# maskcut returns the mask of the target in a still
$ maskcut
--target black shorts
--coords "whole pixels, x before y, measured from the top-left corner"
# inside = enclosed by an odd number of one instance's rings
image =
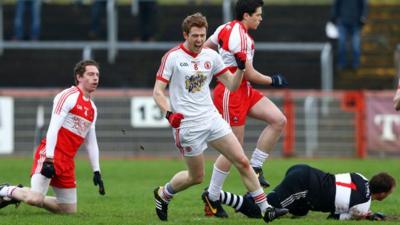
[[[327,207],[331,212],[331,206],[334,205],[334,191],[333,194],[333,199],[326,197],[332,194],[323,192],[332,192],[325,187],[334,187],[334,176],[307,165],[300,164],[290,167],[287,171],[285,176],[281,183],[270,193],[267,196],[268,201],[272,206],[280,208],[287,208],[292,215],[303,216],[307,214],[309,210],[322,211],[326,211]]]

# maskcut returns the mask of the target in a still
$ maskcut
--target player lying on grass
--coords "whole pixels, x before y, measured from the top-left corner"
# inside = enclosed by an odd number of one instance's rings
[[[6,184],[0,185],[0,209],[11,204],[18,204],[22,201],[30,205],[46,209],[55,213],[75,213],[77,210],[77,198],[74,157],[82,143],[85,143],[94,174],[93,180],[95,185],[99,185],[99,191],[103,196],[105,193],[103,183],[100,173],[99,156],[99,150],[95,130],[95,124],[97,116],[97,109],[91,99],[91,95],[97,88],[99,81],[99,67],[96,61],[90,60],[85,60],[76,64],[74,71],[74,75],[75,85],[59,93],[54,99],[53,109],[49,126],[46,137],[42,140],[35,153],[31,176],[31,187],[13,186]],[[56,197],[46,196],[49,185],[53,188]]]
[[[370,211],[371,200],[382,200],[392,193],[396,185],[395,179],[390,175],[384,172],[379,173],[372,177],[369,181],[362,175],[358,173],[346,173],[333,175],[307,165],[299,164],[288,169],[284,178],[280,184],[271,192],[267,196],[268,202],[274,207],[283,208],[287,208],[292,215],[297,216],[305,216],[310,211],[330,212],[329,219],[347,220],[354,219],[384,220],[385,216],[381,213],[374,213]],[[259,218],[261,215],[259,209],[254,203],[253,199],[247,194],[240,196],[232,193],[221,191],[221,202],[232,207],[237,211],[251,218]]]

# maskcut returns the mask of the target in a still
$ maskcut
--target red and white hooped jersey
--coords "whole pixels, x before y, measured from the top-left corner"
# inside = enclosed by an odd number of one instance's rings
[[[98,147],[95,132],[95,123],[97,116],[97,108],[91,99],[85,98],[82,91],[77,86],[72,86],[72,87],[64,90],[58,94],[54,98],[52,114],[46,137],[46,157],[50,157],[56,160],[59,153],[62,153],[63,157],[73,158],[81,144],[87,139],[86,147],[94,152],[98,151]],[[92,133],[89,136],[88,133]]]
[[[182,113],[185,117],[181,126],[185,126],[185,122],[203,121],[213,117],[212,115],[219,115],[214,105],[211,97],[209,85],[213,77],[217,77],[228,70],[222,60],[221,56],[216,52],[208,48],[203,48],[200,53],[197,54],[185,48],[183,43],[167,52],[162,59],[160,67],[157,73],[157,79],[169,84],[169,94],[172,111]]]
[[[255,51],[253,38],[251,38],[243,24],[240,21],[235,20],[219,26],[214,33],[210,36],[209,40],[218,46],[219,52],[222,57],[224,62],[227,66],[231,68],[233,67],[232,71],[236,70],[237,65],[234,56],[235,53],[242,52],[246,53],[248,61],[253,61]]]

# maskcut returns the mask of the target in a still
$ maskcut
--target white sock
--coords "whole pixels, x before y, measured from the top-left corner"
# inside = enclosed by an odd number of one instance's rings
[[[267,208],[271,207],[268,203],[266,199],[266,196],[262,188],[259,188],[259,189],[253,192],[250,192],[251,195],[260,209],[262,213],[262,215],[264,214]]]
[[[250,161],[251,166],[254,167],[262,167],[265,161],[269,156],[269,154],[264,152],[257,148],[255,148],[254,153],[253,151],[252,157]]]
[[[226,178],[229,174],[229,172],[225,172],[219,169],[214,165],[213,171],[209,187],[208,186],[208,191],[210,200],[215,201],[219,200],[220,196],[220,192],[222,189],[222,187]]]
[[[11,198],[12,197],[12,193],[14,192],[17,187],[15,186],[7,186],[3,187],[0,191],[0,196],[3,197],[7,197]]]
[[[7,197],[10,187],[8,186],[3,187],[0,191],[0,196],[3,197]]]
[[[171,183],[166,183],[165,185],[159,192],[160,197],[167,203],[169,203],[175,194],[175,192],[172,188],[170,184]]]

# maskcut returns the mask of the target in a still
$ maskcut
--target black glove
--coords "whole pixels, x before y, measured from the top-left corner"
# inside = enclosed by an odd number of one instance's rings
[[[280,74],[276,74],[271,76],[272,81],[271,86],[279,88],[282,88],[288,86],[288,83],[284,76]]]
[[[53,162],[49,161],[44,161],[42,167],[41,171],[40,172],[42,175],[50,179],[54,177],[55,175],[55,170]]]
[[[237,52],[239,53],[235,53],[234,55],[237,65],[240,70],[244,70],[245,69],[245,65],[247,57],[245,53],[241,52]]]
[[[385,216],[386,217],[382,212],[378,212],[371,214],[366,217],[369,220],[376,221],[380,221],[385,220]]]
[[[99,185],[99,192],[101,195],[105,195],[104,183],[103,183],[100,172],[99,171],[95,171],[94,173],[93,180],[95,186]]]

